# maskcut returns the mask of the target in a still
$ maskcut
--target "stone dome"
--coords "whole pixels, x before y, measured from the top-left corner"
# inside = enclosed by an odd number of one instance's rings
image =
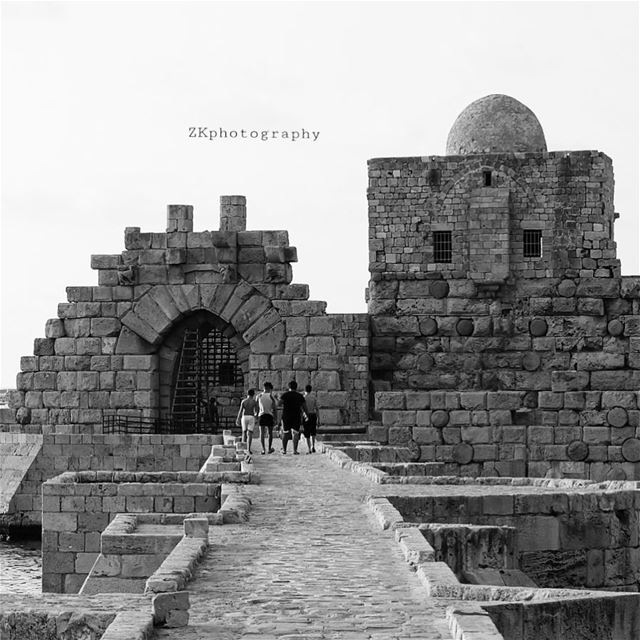
[[[500,94],[492,94],[474,101],[462,111],[455,121],[448,135],[446,150],[446,155],[463,155],[508,152],[545,152],[547,148],[543,130],[535,114],[526,106],[514,98]]]

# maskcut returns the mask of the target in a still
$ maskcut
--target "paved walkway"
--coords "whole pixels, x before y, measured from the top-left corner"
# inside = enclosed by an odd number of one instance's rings
[[[390,532],[380,532],[362,498],[378,486],[358,475],[339,469],[321,454],[292,456],[289,452],[285,457],[280,454],[254,456],[256,470],[261,472],[263,483],[248,489],[253,502],[249,523],[210,528],[212,546],[195,579],[188,587],[191,593],[191,618],[188,628],[158,631],[158,638],[182,640],[288,639],[385,640],[451,640],[444,617],[446,603],[427,598],[418,579],[405,562]]]

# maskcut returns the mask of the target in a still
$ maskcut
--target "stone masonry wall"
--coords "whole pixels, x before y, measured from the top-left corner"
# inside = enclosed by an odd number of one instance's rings
[[[443,271],[453,278],[475,277],[480,280],[491,279],[492,268],[496,268],[495,276],[501,279],[505,276],[504,264],[518,277],[561,277],[567,269],[577,270],[577,275],[585,277],[621,275],[613,240],[613,172],[611,159],[597,151],[491,154],[476,156],[385,158],[369,160],[369,227],[370,271],[374,280],[377,273],[408,274]],[[435,263],[433,257],[433,231],[452,230],[454,260],[450,263]],[[522,251],[522,232],[525,228],[542,230],[543,254],[541,259],[525,258]],[[477,254],[482,254],[486,263],[494,262],[492,267],[478,271],[472,264]],[[495,234],[498,229],[507,234],[506,243]],[[491,175],[491,186],[485,186],[485,172]]]
[[[237,352],[246,387],[260,387],[264,380],[271,380],[278,391],[294,378],[302,385],[310,382],[318,393],[319,408],[324,422],[363,421],[368,417],[366,356],[368,351],[365,315],[326,315],[326,302],[309,300],[308,285],[292,284],[291,262],[297,259],[295,247],[289,247],[287,231],[244,231],[244,197],[222,197],[222,231],[193,232],[193,208],[185,205],[169,205],[167,233],[144,233],[134,227],[125,230],[125,251],[119,254],[92,256],[91,264],[98,272],[98,286],[67,287],[68,301],[58,306],[58,317],[46,322],[45,337],[34,340],[34,355],[23,358],[10,404],[23,430],[40,431],[41,425],[82,425],[87,431],[100,425],[107,414],[154,419],[169,410],[171,379],[177,357],[175,329],[197,314],[204,314],[218,324]],[[231,224],[235,210],[240,222]]]
[[[511,298],[475,299],[470,296],[474,285],[468,281],[434,281],[447,285],[446,296],[414,299],[428,315],[377,316],[372,319],[372,375],[377,388],[423,390],[431,393],[393,397],[382,395],[377,405],[386,428],[375,433],[378,439],[404,444],[413,437],[421,445],[436,447],[435,457],[425,452],[425,459],[447,460],[447,448],[463,443],[473,446],[473,462],[494,463],[501,473],[543,475],[553,467],[569,475],[585,473],[596,480],[606,477],[635,479],[640,477],[640,419],[637,391],[640,387],[640,277],[528,280],[516,283]],[[395,282],[396,287],[374,285],[380,299],[399,306],[408,300],[401,295],[420,286],[427,296],[433,281]],[[406,427],[419,428],[412,436]],[[388,431],[401,426],[405,431]]]
[[[117,513],[173,513],[216,512],[220,507],[221,485],[207,481],[207,474],[183,472],[137,473],[97,471],[63,474],[42,484],[42,523],[43,591],[63,593],[77,593],[88,574],[100,551],[100,535]]]
[[[574,491],[534,494],[514,491],[514,495],[457,495],[421,497],[396,496],[388,498],[408,522],[455,523],[481,525],[503,525],[516,527],[519,565],[540,587],[597,588],[637,591],[640,585],[638,525],[639,519],[638,491],[632,488],[617,488],[613,482],[610,487],[603,486]]]
[[[378,439],[396,444],[415,442],[423,448],[422,459],[473,464],[482,473],[543,475],[551,470],[564,474],[635,479],[640,476],[640,427],[636,392],[640,387],[640,277],[621,277],[613,239],[613,173],[610,159],[600,152],[559,152],[371,160],[369,164],[370,280],[368,293],[371,322],[371,376],[375,391],[407,390],[406,400],[382,395],[376,408],[384,425],[373,428]],[[451,230],[452,262],[434,263],[434,231]],[[528,258],[523,253],[523,231],[540,231],[542,256]],[[430,392],[415,397],[410,391]]]
[[[40,444],[40,450],[35,460],[29,463],[29,467],[6,510],[8,523],[23,525],[40,525],[42,515],[42,483],[67,471],[137,471],[152,472],[169,471],[173,472],[184,471],[196,472],[202,467],[211,450],[212,436],[199,434],[187,435],[132,435],[120,434],[106,435],[86,433],[58,433],[39,435],[0,432],[0,451],[14,449],[37,438]],[[0,456],[0,467],[4,466],[7,459]]]

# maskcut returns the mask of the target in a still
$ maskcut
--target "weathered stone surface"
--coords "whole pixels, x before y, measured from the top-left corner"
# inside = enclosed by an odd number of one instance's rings
[[[531,321],[529,326],[529,330],[532,336],[537,337],[545,336],[547,334],[548,328],[547,322],[541,318],[536,318]]]
[[[622,407],[614,407],[607,412],[607,421],[611,426],[616,427],[622,427],[626,425],[628,420],[628,415],[626,410]]]
[[[561,281],[558,285],[558,295],[565,297],[571,297],[575,295],[577,287],[574,281],[569,279]]]
[[[589,448],[587,444],[581,441],[573,441],[567,445],[567,456],[570,460],[577,461],[581,461],[586,459],[589,452]]]
[[[624,330],[624,326],[623,322],[617,319],[609,321],[607,325],[607,329],[610,335],[615,336],[619,336],[623,334]]]
[[[456,324],[456,330],[459,335],[464,336],[469,336],[473,334],[474,330],[474,322],[470,319],[460,319]]]
[[[429,285],[429,291],[432,296],[437,299],[441,299],[446,297],[449,293],[449,284],[445,281],[438,280],[433,282]]]
[[[438,326],[437,321],[433,318],[428,317],[426,318],[420,318],[419,323],[420,333],[425,336],[432,336],[437,334],[438,330]]]
[[[629,438],[622,444],[622,448],[621,452],[624,459],[630,462],[640,462],[640,440],[636,438]]]
[[[431,417],[431,424],[436,427],[441,428],[446,426],[449,422],[449,412],[441,410],[437,410],[432,412]]]
[[[459,464],[466,464],[470,463],[473,459],[474,455],[474,448],[472,445],[463,442],[458,444],[453,447],[452,454],[452,459]]]

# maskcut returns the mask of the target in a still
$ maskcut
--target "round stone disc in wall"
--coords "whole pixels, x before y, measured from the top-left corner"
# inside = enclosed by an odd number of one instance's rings
[[[585,442],[581,441],[573,441],[567,445],[567,449],[566,450],[568,458],[573,461],[582,461],[586,459],[588,455],[588,446]]]
[[[522,365],[525,370],[530,371],[534,371],[538,369],[540,365],[541,361],[539,355],[533,352],[531,352],[524,355],[522,359]]]
[[[431,422],[432,426],[440,428],[444,427],[448,424],[449,420],[449,415],[447,411],[441,410],[437,410],[432,412],[431,417]]]
[[[632,462],[636,462],[640,461],[640,440],[636,438],[628,438],[622,445],[622,454],[625,460]]]
[[[608,333],[613,336],[621,336],[624,330],[624,326],[623,322],[617,319],[609,321],[607,327]]]
[[[464,336],[472,336],[474,329],[474,322],[470,319],[464,318],[459,320],[456,324],[456,330],[459,335]]]
[[[616,467],[609,470],[606,475],[605,480],[610,481],[623,481],[627,480],[627,475],[625,471],[620,467]]]
[[[473,459],[474,451],[472,445],[465,443],[459,443],[453,447],[452,454],[452,459],[456,462],[460,464],[466,464],[470,463]]]
[[[440,299],[444,298],[448,295],[449,291],[449,286],[447,282],[443,280],[438,280],[431,283],[429,287],[430,294],[435,298]]]
[[[559,283],[558,288],[558,295],[565,297],[572,297],[575,293],[577,288],[575,282],[569,279],[566,279]]]
[[[531,320],[529,329],[532,336],[537,337],[541,337],[546,335],[548,330],[548,326],[546,321],[541,318],[536,318]]]
[[[431,336],[436,334],[438,330],[438,326],[437,322],[434,318],[428,317],[427,318],[421,319],[419,324],[422,335],[427,336]]]
[[[434,358],[428,354],[424,354],[419,356],[417,360],[417,368],[422,371],[426,372],[431,370],[434,365]]]
[[[622,427],[626,425],[628,421],[628,415],[626,410],[622,407],[614,407],[607,412],[607,420],[608,424],[614,427]]]

